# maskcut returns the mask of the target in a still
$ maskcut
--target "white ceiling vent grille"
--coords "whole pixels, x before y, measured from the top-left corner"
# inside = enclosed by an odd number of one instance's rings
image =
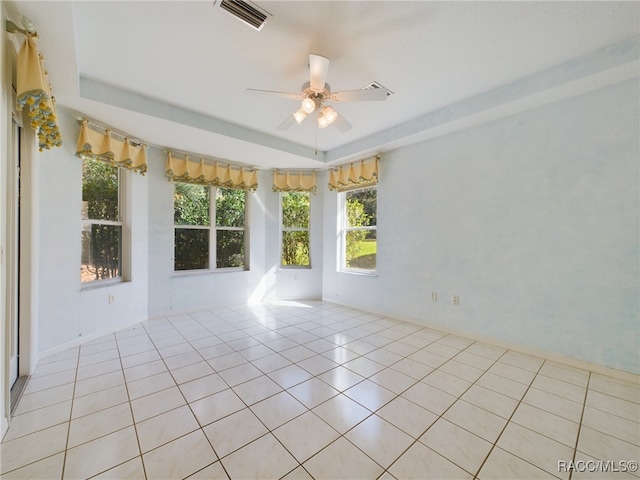
[[[394,94],[394,92],[393,92],[376,81],[374,81],[369,84],[363,87],[362,86],[362,90],[373,89],[381,89],[385,91],[386,91],[388,97],[389,96]]]
[[[255,5],[247,1],[241,0],[216,0],[214,3],[231,14],[244,23],[259,31],[261,30],[270,14],[260,9]]]

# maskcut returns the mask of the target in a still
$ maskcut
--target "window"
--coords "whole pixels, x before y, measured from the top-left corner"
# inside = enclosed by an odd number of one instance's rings
[[[83,159],[82,210],[82,227],[81,282],[88,282],[118,278],[122,276],[122,236],[123,226],[120,205],[120,198],[121,182],[119,169],[106,163],[93,160]]]
[[[362,271],[367,273],[375,271],[376,267],[377,241],[377,187],[372,187],[349,191],[341,193],[342,205],[342,230],[341,234],[342,254],[342,268],[346,270]]]
[[[210,187],[183,183],[175,183],[174,196],[175,249],[174,270],[184,270],[209,269],[210,209]]]
[[[286,267],[310,267],[310,238],[309,234],[310,216],[310,192],[286,191],[281,193],[281,266]]]
[[[216,268],[245,267],[245,216],[246,192],[242,190],[223,188],[216,188],[216,200],[215,204],[216,214]]]
[[[176,182],[174,192],[175,253],[174,260],[174,270],[208,270],[213,265],[218,268],[246,267],[245,254],[246,232],[245,222],[246,210],[246,192],[242,190],[220,188]],[[211,219],[216,219],[214,228]],[[210,201],[213,197],[215,202]]]

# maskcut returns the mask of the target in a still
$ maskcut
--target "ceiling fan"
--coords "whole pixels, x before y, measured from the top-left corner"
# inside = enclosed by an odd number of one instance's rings
[[[246,94],[263,94],[301,101],[300,108],[287,117],[276,129],[285,130],[292,126],[294,122],[301,123],[309,115],[315,112],[315,119],[319,128],[325,128],[334,123],[338,131],[345,132],[352,128],[351,124],[331,106],[325,104],[331,102],[374,101],[385,101],[388,95],[386,89],[377,88],[369,89],[350,90],[338,92],[332,92],[326,81],[330,60],[320,55],[310,54],[309,59],[310,80],[302,85],[300,93],[290,93],[274,91],[251,89],[245,89]]]

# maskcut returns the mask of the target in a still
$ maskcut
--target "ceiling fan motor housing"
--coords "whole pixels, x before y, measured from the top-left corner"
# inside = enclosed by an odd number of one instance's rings
[[[324,84],[324,89],[320,90],[314,89],[310,86],[310,82],[305,82],[302,86],[301,90],[304,97],[314,99],[315,102],[317,98],[318,99],[323,100],[327,100],[331,98],[331,89],[329,84],[327,83]]]

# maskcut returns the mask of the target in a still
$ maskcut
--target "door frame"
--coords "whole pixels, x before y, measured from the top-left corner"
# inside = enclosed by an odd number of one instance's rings
[[[8,323],[9,389],[12,390],[20,374],[19,368],[20,358],[20,157],[22,152],[20,150],[22,125],[21,118],[14,109],[12,113],[10,133],[10,154],[7,169],[6,213],[7,223],[7,245],[6,252],[7,282],[5,306],[5,315]]]

